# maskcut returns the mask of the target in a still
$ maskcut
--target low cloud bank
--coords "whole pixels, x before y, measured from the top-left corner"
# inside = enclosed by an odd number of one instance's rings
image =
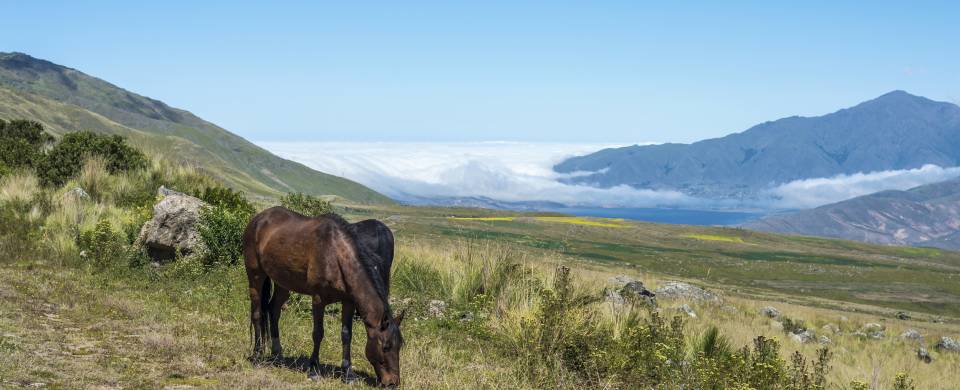
[[[642,190],[624,186],[605,189],[560,183],[557,179],[568,176],[553,172],[552,166],[569,157],[586,154],[605,148],[620,146],[612,144],[573,144],[494,142],[450,143],[377,142],[369,143],[347,142],[296,143],[282,142],[261,142],[260,145],[281,156],[304,164],[318,170],[354,180],[401,201],[418,198],[461,197],[486,197],[502,201],[549,201],[574,206],[648,207],[667,206],[700,206],[705,202],[676,191]]]
[[[810,208],[884,190],[902,190],[960,176],[960,168],[946,168],[930,165],[915,169],[865,173],[792,181],[761,192],[756,200],[738,202],[696,198],[677,191],[636,189],[626,186],[599,188],[561,183],[558,179],[587,173],[558,174],[552,170],[553,166],[567,158],[623,145],[609,144],[578,144],[490,142],[443,143],[439,142],[259,142],[262,146],[276,154],[324,172],[345,177],[363,184],[400,201],[420,201],[431,198],[482,197],[508,202],[547,201],[573,206],[602,207],[645,207],[789,209]]]
[[[772,199],[771,206],[778,208],[811,208],[885,190],[904,190],[923,185],[960,177],[960,167],[953,167],[945,168],[930,164],[917,169],[895,170],[832,176],[834,177],[798,180],[783,184],[771,189],[768,193]]]

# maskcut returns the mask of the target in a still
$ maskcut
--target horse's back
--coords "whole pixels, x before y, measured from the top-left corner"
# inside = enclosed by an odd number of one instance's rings
[[[306,294],[314,294],[318,288],[327,289],[343,290],[342,279],[337,262],[333,260],[333,253],[340,254],[353,251],[353,243],[343,239],[341,223],[331,217],[309,218],[279,206],[267,209],[253,217],[244,233],[243,242],[246,269],[248,273],[255,272],[265,273],[276,283],[290,290]]]

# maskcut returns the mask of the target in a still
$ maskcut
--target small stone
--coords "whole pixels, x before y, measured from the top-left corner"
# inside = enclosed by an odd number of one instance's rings
[[[720,308],[720,309],[725,312],[732,313],[738,313],[739,311],[735,306],[729,305],[725,305]]]
[[[832,334],[836,334],[840,333],[840,329],[837,325],[833,324],[825,324],[821,329],[826,332]]]
[[[467,311],[467,312],[462,313],[459,319],[459,321],[464,322],[468,322],[473,320],[474,316],[472,312]]]
[[[76,187],[64,193],[63,197],[66,198],[82,199],[85,200],[90,198],[89,194],[86,191],[79,187]]]
[[[696,318],[697,316],[693,309],[687,304],[684,304],[679,307],[678,306],[678,310],[684,313],[693,318]]]
[[[799,332],[790,334],[790,336],[794,341],[799,343],[804,344],[812,342],[816,339],[816,335],[812,331],[808,330],[804,330]]]
[[[960,343],[955,340],[951,338],[943,335],[935,346],[935,348],[940,351],[960,352]]]
[[[843,322],[847,322],[849,321],[848,317],[844,316],[840,316],[839,319],[839,321]]]
[[[899,337],[905,340],[912,340],[916,341],[923,340],[923,337],[920,332],[914,329],[906,329]]]
[[[917,355],[918,359],[928,364],[932,362],[933,358],[932,357],[929,353],[926,348],[920,347],[917,351]]]
[[[427,307],[427,312],[430,316],[435,317],[441,317],[444,315],[447,308],[447,303],[441,300],[429,300]]]
[[[900,311],[895,314],[895,316],[896,318],[902,320],[908,320],[912,318],[908,313],[901,311]]]
[[[776,318],[780,317],[780,311],[775,308],[771,306],[767,306],[761,309],[760,310],[760,314],[766,317],[771,318]]]
[[[832,340],[826,336],[825,335],[821,335],[818,339],[818,342],[823,345],[827,345],[832,343]]]
[[[935,317],[932,322],[935,323],[945,323],[945,321],[943,317]]]
[[[885,333],[884,332],[885,328],[883,325],[876,323],[866,323],[860,330],[860,332],[864,333],[867,337],[875,339],[881,339],[885,337]]]

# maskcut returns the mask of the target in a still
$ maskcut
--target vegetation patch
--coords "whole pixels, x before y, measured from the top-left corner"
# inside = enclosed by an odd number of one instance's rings
[[[741,237],[727,236],[708,234],[688,234],[683,237],[704,241],[728,242],[730,243],[747,244]]]
[[[542,222],[570,224],[576,225],[611,228],[626,228],[631,226],[624,219],[616,218],[598,218],[576,217],[566,217],[543,216],[539,217],[535,217],[535,219]]]
[[[451,220],[470,221],[514,221],[516,217],[458,217],[452,216],[447,218]]]

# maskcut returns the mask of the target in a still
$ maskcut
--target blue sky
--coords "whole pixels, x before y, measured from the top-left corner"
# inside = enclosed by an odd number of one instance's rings
[[[960,102],[959,6],[955,3],[807,2],[803,5],[777,5],[772,2],[716,2],[644,5],[639,2],[401,2],[280,3],[198,2],[61,2],[0,0],[0,51],[20,51],[78,69],[121,86],[190,111],[252,140],[371,141],[466,141],[493,140],[630,143],[648,141],[688,142],[722,135],[785,116],[824,114],[899,88],[938,100]]]

